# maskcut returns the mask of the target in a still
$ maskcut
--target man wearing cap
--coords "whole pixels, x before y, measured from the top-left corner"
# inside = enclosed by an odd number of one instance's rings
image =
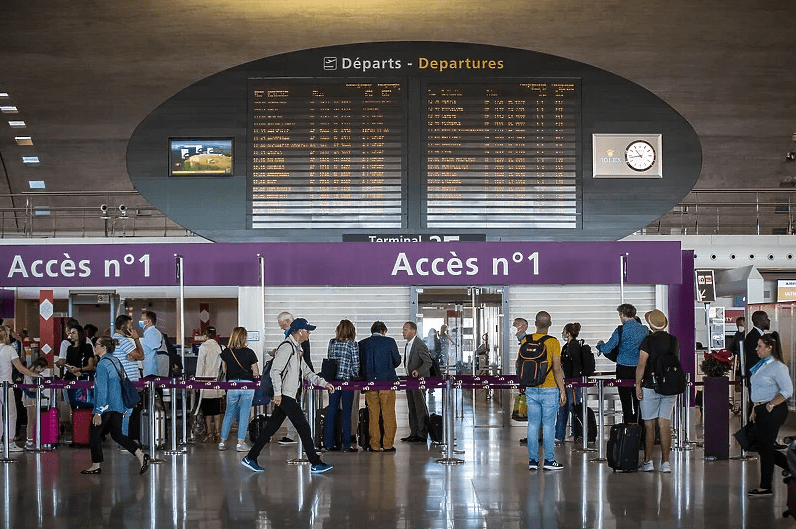
[[[283,311],[277,317],[277,323],[282,331],[286,331],[295,319],[291,312]],[[291,423],[287,426],[287,434],[277,441],[281,445],[287,445],[296,444],[295,438],[299,435]],[[309,339],[301,343],[302,353],[302,359],[311,370],[314,371],[314,367],[311,360],[310,351],[310,343]],[[277,349],[272,349],[267,353],[273,357]],[[303,392],[303,386],[298,390]]]
[[[679,346],[677,338],[665,331],[669,321],[661,310],[655,309],[645,314],[645,318],[652,332],[641,342],[636,374],[635,389],[639,404],[642,418],[645,424],[645,462],[638,468],[641,472],[654,472],[654,466],[651,459],[655,438],[655,422],[657,418],[660,431],[661,461],[660,472],[671,473],[669,458],[671,446],[671,416],[677,395],[661,395],[655,392],[652,372],[662,356],[668,354],[676,354],[679,358]]]
[[[257,464],[257,458],[263,448],[280,427],[286,417],[294,425],[302,442],[303,448],[311,464],[311,473],[322,473],[331,469],[332,465],[325,464],[315,450],[310,427],[299,404],[295,398],[301,385],[302,379],[307,379],[312,385],[324,387],[334,393],[334,386],[313,372],[307,364],[303,361],[301,343],[309,339],[310,331],[316,330],[316,326],[309,324],[305,318],[299,318],[292,321],[285,331],[286,340],[277,347],[270,373],[274,391],[274,411],[250,451],[241,461],[244,466],[256,472],[265,470]]]

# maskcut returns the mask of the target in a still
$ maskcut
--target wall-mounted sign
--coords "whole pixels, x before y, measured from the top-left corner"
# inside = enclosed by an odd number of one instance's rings
[[[593,134],[593,178],[662,178],[663,174],[662,154],[662,134]]]

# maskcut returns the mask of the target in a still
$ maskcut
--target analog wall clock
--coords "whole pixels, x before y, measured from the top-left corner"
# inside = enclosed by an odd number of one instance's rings
[[[625,151],[625,161],[630,168],[636,171],[645,171],[651,168],[655,162],[656,158],[656,153],[654,147],[648,142],[641,140],[637,140],[631,142],[627,147]]]

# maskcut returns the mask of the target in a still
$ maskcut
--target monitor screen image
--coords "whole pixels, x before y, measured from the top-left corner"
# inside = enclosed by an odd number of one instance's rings
[[[170,139],[170,176],[231,176],[233,165],[233,139]]]

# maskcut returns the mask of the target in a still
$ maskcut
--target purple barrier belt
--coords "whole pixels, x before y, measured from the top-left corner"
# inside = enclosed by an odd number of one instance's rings
[[[512,375],[451,375],[447,377],[430,377],[424,378],[400,377],[398,381],[352,381],[348,382],[332,381],[335,390],[351,391],[358,390],[364,391],[373,390],[411,390],[440,388],[445,387],[446,380],[450,379],[454,388],[461,389],[517,389],[521,387],[516,376]],[[145,388],[151,379],[157,388],[192,389],[190,390],[213,389],[229,390],[234,389],[258,389],[260,380],[252,382],[221,382],[214,380],[189,378],[185,380],[163,377],[138,380],[131,383],[138,388]],[[73,389],[81,388],[86,389],[93,388],[94,384],[92,381],[67,380],[41,379],[41,384],[11,384],[12,388]],[[565,384],[567,388],[596,387],[597,383],[593,378],[584,383],[581,378],[567,378]],[[633,379],[603,379],[604,387],[633,387],[635,383]],[[305,387],[320,390],[325,388],[318,386],[312,386],[305,381]],[[688,385],[702,385],[691,382]],[[730,384],[738,384],[741,382],[734,382]]]

